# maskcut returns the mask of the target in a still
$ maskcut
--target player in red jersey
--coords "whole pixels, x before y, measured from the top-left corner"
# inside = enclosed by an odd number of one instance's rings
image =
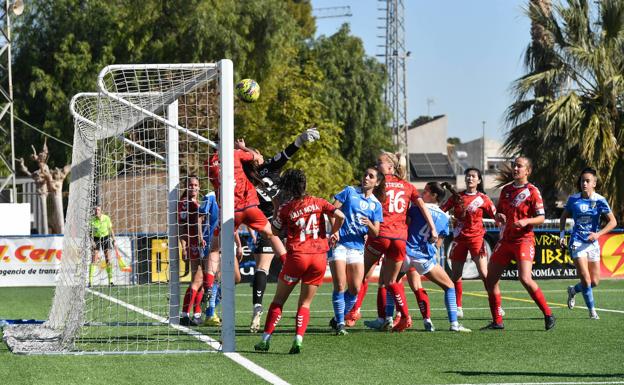
[[[235,142],[234,159],[234,175],[235,185],[234,189],[235,229],[242,223],[268,237],[274,250],[279,256],[287,253],[279,237],[273,235],[267,218],[259,208],[259,201],[255,187],[248,178],[243,168],[243,163],[250,163],[255,167],[262,165],[264,161],[263,156],[257,151],[247,148],[243,140],[239,139]],[[220,172],[219,155],[215,152],[206,165],[210,180],[213,185],[219,202],[220,184]],[[209,269],[204,279],[204,286],[211,287],[215,277],[218,264],[211,263]],[[211,261],[215,260],[214,256],[220,247],[218,237],[215,236],[211,245]],[[241,248],[237,247],[237,258],[242,256]],[[235,259],[235,271],[238,271],[238,261]],[[237,237],[237,245],[241,244]]]
[[[265,351],[269,349],[270,339],[281,317],[283,305],[298,282],[302,282],[296,319],[296,335],[289,353],[294,354],[300,353],[304,334],[310,317],[310,305],[323,279],[327,264],[327,252],[329,248],[325,224],[325,214],[335,219],[332,225],[330,241],[333,245],[339,238],[339,231],[345,217],[342,212],[324,199],[306,195],[306,178],[304,173],[300,170],[291,169],[284,172],[279,183],[281,194],[291,199],[280,207],[276,216],[273,220],[273,234],[278,235],[283,229],[286,233],[287,257],[280,273],[276,292],[268,311],[262,340],[253,347],[258,351]]]
[[[484,284],[487,273],[487,256],[484,237],[486,232],[482,221],[484,213],[493,219],[496,213],[495,206],[489,197],[485,194],[481,172],[478,168],[468,168],[464,171],[466,190],[460,193],[456,192],[448,183],[442,184],[454,194],[440,207],[445,212],[452,210],[455,220],[453,228],[453,235],[452,250],[450,255],[451,265],[451,279],[454,283],[456,292],[457,314],[459,318],[463,318],[462,299],[463,288],[461,279],[464,265],[466,261],[468,252],[470,252],[472,259],[475,263],[480,277]]]
[[[527,180],[531,172],[532,165],[529,159],[524,157],[517,157],[513,163],[513,183],[507,185],[502,189],[499,200],[495,220],[501,225],[500,238],[489,261],[486,285],[492,318],[492,322],[482,329],[504,329],[503,316],[500,311],[501,303],[501,295],[498,283],[505,267],[513,260],[517,263],[518,274],[520,281],[545,316],[545,330],[552,329],[555,325],[555,319],[538,284],[532,278],[532,268],[534,256],[534,237],[533,226],[544,223],[545,214],[542,198],[538,189]]]
[[[203,271],[200,264],[201,250],[204,245],[201,228],[203,216],[199,213],[199,179],[195,176],[190,176],[187,181],[187,185],[186,189],[178,203],[178,213],[179,237],[182,248],[183,259],[189,261],[191,266],[191,274],[192,280],[186,291],[184,298],[182,315],[180,320],[180,324],[186,326],[198,326],[202,312],[201,303],[204,293],[204,288],[202,287],[203,275]]]
[[[410,203],[418,206],[431,229],[430,242],[435,242],[438,235],[429,212],[415,187],[404,179],[405,175],[405,167],[399,163],[399,156],[393,153],[383,152],[378,156],[378,169],[385,175],[386,187],[386,199],[383,205],[383,221],[380,226],[379,236],[367,238],[365,253],[365,270],[366,278],[358,295],[358,299],[354,308],[345,319],[352,326],[359,313],[359,308],[366,293],[367,279],[373,273],[373,268],[383,255],[383,258],[377,304],[378,318],[385,318],[386,289],[391,292],[401,316],[401,320],[391,328],[398,333],[411,326],[411,319],[405,296],[403,284],[396,281],[406,256],[407,220],[407,213]]]

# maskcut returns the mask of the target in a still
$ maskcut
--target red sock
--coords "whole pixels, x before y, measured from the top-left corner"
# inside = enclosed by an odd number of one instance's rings
[[[197,296],[197,290],[190,288],[190,299],[187,305],[185,302],[184,308],[185,312],[189,313],[190,316],[192,313],[192,305],[194,304],[196,296]]]
[[[423,319],[430,318],[431,319],[429,298],[427,293],[424,288],[421,288],[416,290],[415,296]]]
[[[366,295],[368,287],[368,282],[365,278],[362,283],[361,287],[358,293],[357,299],[355,304],[353,307],[352,311],[355,312],[359,311],[362,305],[362,303]]]
[[[204,292],[205,292],[203,286],[197,293],[194,304],[195,304],[194,309],[194,313],[202,313],[201,303],[203,298]]]
[[[188,287],[185,293],[184,299],[183,302],[183,311],[187,311],[185,310],[189,308],[191,301],[190,303],[191,297],[191,289],[192,288]]]
[[[401,313],[402,317],[409,317],[409,311],[406,300],[404,292],[400,286],[402,286],[402,283],[394,282],[387,287],[390,291],[394,298],[396,307]]]
[[[387,300],[386,299],[387,290],[385,286],[381,285],[378,286],[377,301],[377,313],[379,318],[385,318],[386,316],[385,309]]]
[[[534,301],[546,317],[547,316],[551,316],[552,312],[548,305],[544,296],[540,288],[538,287],[532,294],[529,290],[530,295]]]
[[[462,307],[462,303],[463,285],[463,281],[460,279],[454,283],[456,294],[456,303],[458,307]]]
[[[268,312],[266,320],[264,329],[264,333],[271,334],[274,332],[276,326],[281,319],[282,309],[282,305],[278,305],[274,303],[271,303]]]
[[[296,335],[303,337],[307,328],[309,322],[310,316],[310,309],[307,307],[299,307],[296,318]]]
[[[203,285],[204,289],[208,290],[212,288],[214,282],[215,276],[213,273],[208,272],[203,274]]]
[[[503,322],[502,315],[500,311],[501,305],[501,298],[500,294],[495,294],[488,292],[488,300],[491,312],[493,322],[499,324]]]

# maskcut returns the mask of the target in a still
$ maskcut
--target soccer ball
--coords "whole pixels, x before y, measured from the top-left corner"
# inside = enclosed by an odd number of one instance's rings
[[[243,101],[249,103],[255,102],[259,98],[260,94],[260,86],[255,80],[251,79],[244,79],[237,83],[236,88],[236,93],[239,98]]]

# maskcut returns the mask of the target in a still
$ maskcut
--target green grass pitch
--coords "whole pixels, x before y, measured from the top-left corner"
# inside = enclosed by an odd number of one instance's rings
[[[367,330],[360,320],[347,336],[337,337],[330,333],[328,322],[332,315],[331,298],[331,284],[323,284],[313,304],[310,323],[301,354],[297,356],[287,355],[292,340],[297,290],[287,304],[268,353],[255,353],[252,348],[260,336],[246,331],[251,315],[251,288],[246,284],[237,286],[237,350],[243,356],[291,384],[370,384],[393,383],[428,384],[551,383],[624,383],[624,280],[603,280],[594,293],[601,320],[590,321],[581,295],[577,296],[577,308],[569,311],[566,306],[566,289],[573,281],[538,281],[557,318],[557,327],[546,333],[541,313],[518,282],[502,281],[503,305],[506,312],[504,331],[478,331],[490,321],[487,300],[480,282],[468,281],[464,283],[464,325],[474,330],[471,334],[449,333],[442,292],[430,283],[424,283],[430,295],[433,319],[437,332],[425,333],[414,297],[408,292],[408,299],[415,326],[403,333],[383,333]],[[42,356],[13,355],[2,343],[0,349],[0,375],[3,384],[168,384],[187,383],[234,384],[263,383],[262,379],[221,354]],[[0,318],[28,318],[43,319],[47,316],[53,293],[52,288],[0,288]],[[363,309],[364,318],[374,318],[376,285],[371,284]],[[198,331],[217,338],[217,329],[199,327]],[[265,298],[265,308],[270,302],[275,286],[270,283]]]

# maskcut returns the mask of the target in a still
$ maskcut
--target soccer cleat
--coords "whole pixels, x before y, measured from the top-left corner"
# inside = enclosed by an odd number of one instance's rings
[[[191,326],[198,326],[202,325],[202,321],[201,316],[199,317],[193,317],[191,320]]]
[[[191,319],[187,316],[185,316],[180,318],[179,325],[184,326],[191,326]]]
[[[593,320],[599,320],[600,318],[595,309],[591,309],[589,318]]]
[[[260,327],[261,318],[263,314],[263,310],[262,306],[255,306],[253,310],[252,321],[251,319],[250,329],[249,329],[251,333],[256,333],[259,331]]]
[[[568,294],[567,305],[569,309],[573,309],[575,306],[575,298],[576,292],[574,286],[568,286],[567,291]]]
[[[504,323],[498,323],[492,322],[487,325],[481,328],[480,330],[503,330],[504,328]]]
[[[352,310],[348,312],[345,316],[345,325],[348,327],[353,327],[358,320],[361,319],[361,314],[359,310],[360,309],[354,310],[352,308]]]
[[[265,352],[269,350],[270,346],[270,345],[269,341],[260,341],[260,342],[254,345],[254,350],[257,351],[261,351]]]
[[[371,329],[377,330],[381,331],[383,329],[381,329],[385,322],[385,320],[382,320],[378,318],[377,318],[373,320],[365,320],[364,323],[365,326]]]
[[[425,331],[430,332],[434,332],[435,330],[435,328],[431,320],[429,319],[424,319],[423,322]]]
[[[390,331],[393,329],[395,324],[399,324],[398,323],[394,323],[392,317],[387,317],[384,321],[381,327],[381,331]]]
[[[393,327],[399,323],[401,318],[401,314],[399,311],[396,315],[396,317],[394,319]]]
[[[329,322],[329,325],[333,331],[337,331],[338,329],[338,324],[335,318],[336,317],[332,317]]]
[[[457,307],[457,317],[459,318],[463,318],[464,316],[463,310],[462,307]]]
[[[296,340],[294,340],[290,350],[289,349],[289,354],[298,354],[301,352],[302,346],[302,342],[300,342]]]
[[[204,322],[203,325],[204,326],[217,327],[221,326],[221,321],[219,317],[215,314],[211,317],[207,317]]]
[[[549,330],[553,328],[554,328],[556,321],[555,323],[555,319],[554,315],[548,315],[544,317],[545,321],[545,330]]]
[[[460,332],[467,333],[472,332],[472,330],[464,327],[463,325],[459,324],[457,325],[451,325],[450,329],[448,329],[452,332]]]
[[[348,333],[345,328],[345,325],[343,324],[338,324],[337,327],[335,334],[337,336],[343,336],[348,334]]]
[[[403,317],[402,317],[398,324],[393,327],[392,330],[394,332],[401,332],[411,327],[412,325],[412,321],[411,316],[407,315],[409,316]]]

